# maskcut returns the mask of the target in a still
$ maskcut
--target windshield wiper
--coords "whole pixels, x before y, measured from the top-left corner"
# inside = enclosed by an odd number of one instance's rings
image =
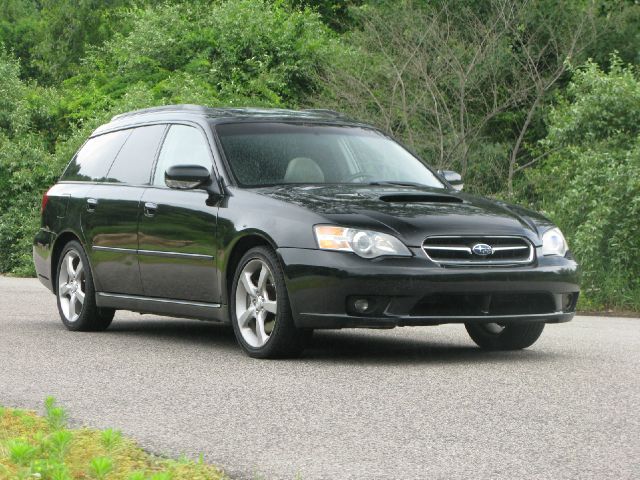
[[[427,185],[415,182],[403,181],[373,181],[366,184],[376,186],[383,186],[387,185],[394,186],[398,186],[421,187],[427,187]]]

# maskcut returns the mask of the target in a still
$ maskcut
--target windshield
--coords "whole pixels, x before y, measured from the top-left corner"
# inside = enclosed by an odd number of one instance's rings
[[[363,184],[390,183],[418,185],[440,188],[444,187],[434,174],[418,159],[398,144],[375,130],[350,126],[305,125],[281,123],[262,123],[219,124],[215,127],[227,160],[239,184],[247,187],[278,184]]]

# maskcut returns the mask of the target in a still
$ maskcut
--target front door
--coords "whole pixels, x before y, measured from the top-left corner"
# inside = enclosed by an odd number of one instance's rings
[[[172,125],[165,138],[158,159],[151,187],[146,189],[141,200],[142,212],[139,223],[139,255],[140,269],[145,296],[210,303],[220,303],[220,297],[216,261],[217,206],[207,206],[208,194],[202,190],[175,190],[167,187],[164,178],[165,171],[172,165],[201,165],[212,170],[212,156],[206,137],[198,128],[185,125]]]

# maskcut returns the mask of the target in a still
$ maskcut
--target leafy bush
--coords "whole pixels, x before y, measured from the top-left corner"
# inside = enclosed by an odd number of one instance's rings
[[[195,103],[214,106],[227,105],[291,106],[303,101],[306,95],[313,93],[315,73],[321,68],[334,45],[333,34],[322,22],[318,14],[307,9],[290,11],[282,3],[259,0],[240,0],[231,2],[191,2],[154,4],[144,7],[118,10],[117,18],[128,26],[104,36],[113,38],[100,47],[93,47],[81,66],[62,65],[63,71],[78,70],[78,74],[57,87],[44,88],[31,81],[22,81],[19,61],[0,49],[0,163],[0,271],[23,275],[34,275],[31,257],[31,243],[39,223],[40,200],[45,190],[55,182],[65,165],[92,130],[116,113],[165,103]]]
[[[130,11],[131,31],[125,34],[119,33],[101,47],[90,51],[79,74],[67,82],[69,103],[66,107],[70,118],[89,118],[97,108],[109,108],[114,99],[118,99],[133,86],[147,89],[151,95],[151,104],[189,102],[212,106],[227,105],[256,105],[271,106],[294,105],[314,90],[316,72],[323,65],[332,45],[332,34],[316,14],[309,10],[289,11],[278,3],[258,0],[239,0],[231,2],[193,2],[158,4]]]
[[[2,50],[0,50],[0,76],[3,80],[0,83],[0,130],[9,133],[13,133],[17,130],[24,119],[21,104],[23,100],[25,87],[19,77],[20,69],[18,61],[10,56]]]
[[[0,50],[0,74],[3,78],[0,88],[0,253],[0,271],[13,271],[20,274],[32,274],[30,255],[30,244],[37,226],[37,213],[41,195],[45,185],[50,184],[56,176],[52,172],[50,162],[50,154],[47,150],[46,137],[32,131],[30,94],[37,89],[30,87],[19,79],[19,63]],[[42,108],[35,108],[42,118]]]
[[[573,73],[573,78],[565,94],[549,115],[549,134],[541,143],[542,152],[549,155],[538,169],[529,171],[528,176],[536,204],[547,212],[567,234],[569,244],[582,265],[583,271],[583,290],[587,307],[640,308],[640,80],[636,69],[623,66],[620,60],[614,56],[609,73],[605,73],[593,62]]]

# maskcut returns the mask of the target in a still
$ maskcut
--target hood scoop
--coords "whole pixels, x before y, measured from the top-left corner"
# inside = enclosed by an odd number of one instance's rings
[[[410,193],[398,193],[394,194],[381,195],[379,198],[383,201],[389,203],[463,203],[462,199],[453,196],[440,194]]]

